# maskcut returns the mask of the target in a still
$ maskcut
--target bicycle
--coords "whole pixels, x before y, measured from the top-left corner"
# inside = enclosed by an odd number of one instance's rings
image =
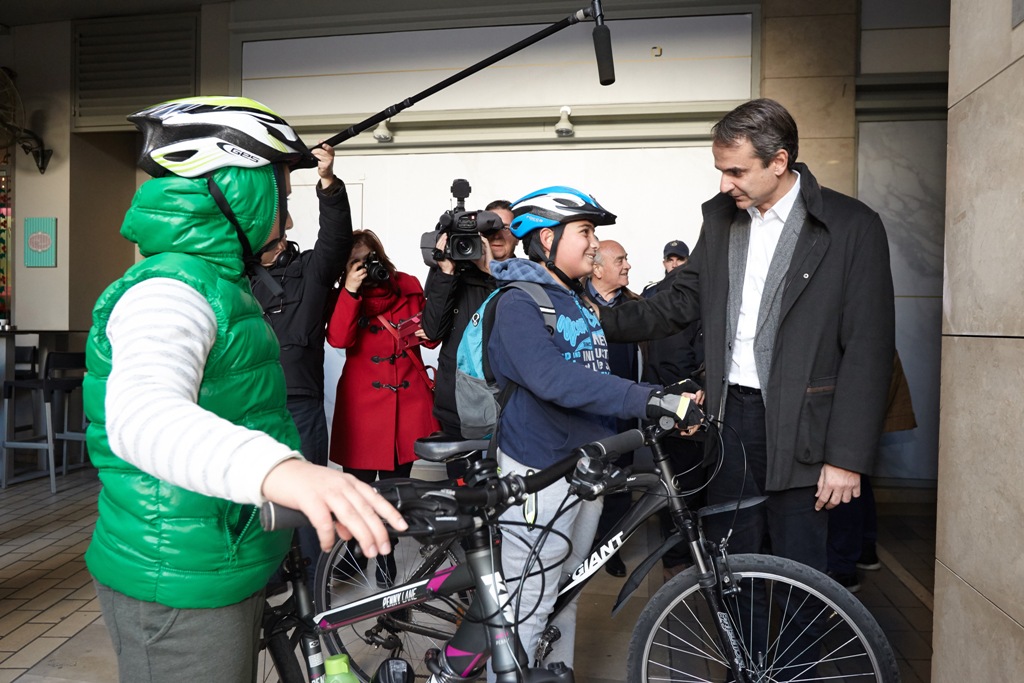
[[[358,623],[370,625],[367,636],[383,623],[389,649],[376,655],[359,647],[376,644],[351,627],[346,632],[356,638],[328,640],[328,649],[349,652],[359,679],[369,682],[377,660],[406,655],[424,662],[415,674],[433,683],[472,680],[481,674],[489,656],[499,682],[572,681],[572,671],[556,662],[542,669],[547,647],[557,634],[546,631],[536,651],[528,656],[515,635],[515,596],[508,593],[500,562],[500,532],[493,528],[500,513],[562,477],[570,475],[575,495],[585,499],[617,490],[639,490],[642,494],[625,516],[561,584],[552,620],[649,516],[667,505],[678,530],[634,570],[618,596],[613,615],[665,551],[681,539],[687,542],[695,564],[659,588],[641,615],[629,645],[625,681],[743,681],[859,680],[898,683],[900,676],[893,651],[876,621],[860,602],[829,577],[786,559],[760,555],[730,555],[702,534],[701,518],[756,505],[764,499],[752,499],[691,511],[674,485],[675,473],[659,442],[671,425],[656,425],[587,444],[562,461],[531,475],[499,477],[491,459],[473,463],[464,488],[411,480],[385,482],[378,490],[404,514],[410,525],[409,534],[432,540],[421,563],[412,567],[411,580],[351,601],[344,600],[345,588],[318,572],[318,592],[330,597],[314,618],[321,633],[329,634]],[[437,644],[422,652],[401,627],[412,609],[432,614],[438,619],[431,637]],[[617,455],[646,445],[654,452],[654,471],[633,473],[610,465]],[[479,447],[481,442],[434,442],[424,455],[438,462]],[[465,560],[439,567],[458,540],[465,545]],[[265,525],[278,526],[282,510],[265,506]]]

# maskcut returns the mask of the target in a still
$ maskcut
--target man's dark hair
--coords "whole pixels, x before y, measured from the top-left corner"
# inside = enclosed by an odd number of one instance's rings
[[[743,139],[749,140],[757,155],[766,167],[779,150],[786,150],[788,154],[787,170],[791,170],[798,157],[798,133],[795,121],[787,110],[779,103],[771,99],[761,98],[744,103],[725,115],[711,130],[713,142],[727,146],[734,146],[742,143]]]
[[[512,205],[510,201],[500,199],[490,202],[484,209],[488,211],[493,211],[496,209],[502,209],[511,211]]]

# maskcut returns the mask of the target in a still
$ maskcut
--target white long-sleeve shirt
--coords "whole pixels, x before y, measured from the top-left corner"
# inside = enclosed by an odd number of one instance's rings
[[[197,401],[207,357],[216,339],[217,323],[212,307],[198,292],[182,282],[167,278],[152,278],[130,288],[114,306],[106,331],[112,347],[112,370],[107,383],[105,402],[108,440],[113,453],[148,474],[185,489],[239,503],[260,504],[266,501],[262,494],[263,479],[279,462],[302,455],[262,432],[238,426],[198,406]]]
[[[763,215],[755,206],[747,209],[751,219],[749,239],[740,310],[728,376],[729,383],[753,387],[761,387],[756,367],[754,344],[763,291],[769,268],[786,222],[800,192],[800,176],[796,172],[796,181],[793,187],[771,208]]]

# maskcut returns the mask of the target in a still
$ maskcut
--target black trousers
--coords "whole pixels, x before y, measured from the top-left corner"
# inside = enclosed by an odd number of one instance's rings
[[[767,457],[764,403],[759,392],[749,393],[730,387],[726,402],[723,431],[724,455],[723,467],[708,488],[708,503],[712,504],[768,494],[765,504],[734,513],[726,512],[707,519],[705,529],[710,539],[717,542],[725,536],[731,523],[735,522],[728,546],[729,554],[767,552],[803,563],[824,572],[826,568],[828,517],[825,511],[814,511],[815,487],[766,492]],[[790,604],[784,585],[774,587],[775,596],[764,582],[755,582],[752,591],[746,591],[736,598],[733,617],[741,627],[746,647],[755,659],[771,651],[781,652],[779,664],[794,674],[813,675],[823,627],[816,620],[819,615],[819,605]],[[777,648],[770,641],[772,623],[791,624],[779,636]],[[783,614],[771,614],[771,605],[781,606]],[[788,680],[784,674],[777,681]]]
[[[740,511],[735,517],[735,525],[729,544],[730,554],[766,552],[800,562],[823,572],[827,569],[827,549],[828,517],[825,511],[815,511],[815,486],[766,492],[767,455],[764,404],[760,394],[745,394],[731,386],[726,401],[723,432],[724,454],[722,468],[706,490],[708,505],[768,494],[768,501],[763,505]],[[735,515],[728,511],[706,520],[706,530],[710,539],[718,542],[725,534]]]

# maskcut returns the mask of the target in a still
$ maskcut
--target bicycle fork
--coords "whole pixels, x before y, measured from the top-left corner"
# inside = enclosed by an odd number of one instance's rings
[[[744,650],[732,621],[732,617],[724,605],[724,596],[734,594],[740,590],[733,577],[724,552],[718,561],[704,547],[693,513],[688,510],[680,497],[670,496],[668,500],[670,512],[676,526],[687,540],[692,557],[699,574],[698,583],[701,592],[712,614],[722,651],[736,680],[742,683],[755,683],[754,673],[745,664]],[[651,444],[655,466],[662,475],[664,481],[670,482],[674,480],[670,462],[659,440]]]

